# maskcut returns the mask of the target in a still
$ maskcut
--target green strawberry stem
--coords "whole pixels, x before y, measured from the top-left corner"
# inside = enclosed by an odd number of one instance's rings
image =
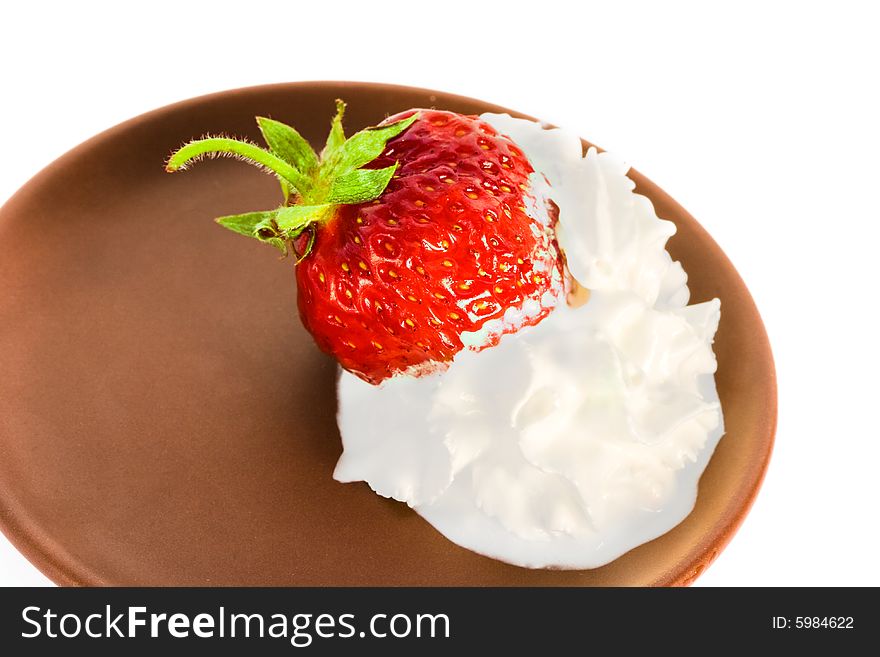
[[[220,137],[211,137],[189,142],[174,153],[169,159],[166,165],[166,171],[171,172],[186,168],[188,164],[206,155],[234,155],[257,166],[264,167],[286,181],[296,189],[307,189],[310,181],[294,167],[272,153],[250,143],[235,139]]]
[[[384,191],[397,169],[397,164],[379,169],[362,168],[381,155],[388,141],[402,133],[419,117],[417,113],[389,125],[367,128],[346,139],[342,126],[345,104],[337,99],[337,109],[326,144],[319,157],[305,139],[293,127],[259,116],[257,122],[269,150],[246,141],[232,138],[211,136],[189,142],[172,154],[165,165],[168,172],[187,169],[188,165],[205,157],[228,156],[241,159],[275,175],[279,179],[284,197],[284,204],[275,210],[253,212],[217,218],[217,222],[230,230],[259,240],[276,247],[286,256],[291,242],[309,230],[309,241],[300,258],[307,256],[314,242],[315,228],[332,218],[335,205],[354,204],[374,200]]]

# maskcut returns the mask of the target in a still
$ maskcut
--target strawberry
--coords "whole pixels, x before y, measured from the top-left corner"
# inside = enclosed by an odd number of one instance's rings
[[[212,137],[188,143],[171,156],[166,169],[173,172],[206,155],[234,155],[268,169],[279,178],[286,203],[278,209],[217,219],[222,226],[298,254],[296,272],[300,318],[321,349],[335,357],[342,366],[374,385],[398,373],[422,374],[446,367],[462,348],[481,349],[497,343],[501,335],[538,322],[549,313],[562,291],[562,263],[553,232],[553,207],[544,190],[533,187],[532,167],[519,147],[477,117],[430,109],[410,109],[346,139],[341,126],[345,104],[339,101],[325,148],[319,157],[292,127],[265,118],[256,119],[270,150],[239,140]]]

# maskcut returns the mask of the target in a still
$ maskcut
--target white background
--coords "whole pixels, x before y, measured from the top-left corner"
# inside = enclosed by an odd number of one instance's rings
[[[769,331],[778,370],[780,414],[776,448],[764,487],[742,529],[697,585],[880,585],[877,519],[880,452],[877,316],[880,257],[880,130],[878,18],[869,13],[872,3],[731,3],[726,9],[715,3],[456,2],[452,0],[408,0],[404,2],[250,2],[234,7],[223,2],[125,3],[5,3],[0,11],[0,124],[4,132],[0,160],[0,202],[50,161],[97,132],[150,109],[200,94],[248,85],[301,80],[345,79],[409,84],[483,98],[562,125],[620,155],[658,183],[693,213],[724,248],[752,291]],[[0,586],[49,583],[0,536]]]

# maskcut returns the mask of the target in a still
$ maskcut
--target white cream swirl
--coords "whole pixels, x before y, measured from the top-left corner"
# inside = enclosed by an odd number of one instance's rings
[[[675,226],[657,217],[649,200],[635,193],[625,165],[592,149],[583,157],[578,137],[505,115],[485,114],[483,118],[522,147],[535,169],[534,185],[545,175],[560,211],[558,236],[571,275],[592,292],[588,304],[577,308],[560,305],[538,325],[504,336],[497,346],[478,352],[462,350],[447,371],[419,378],[397,376],[376,388],[343,371],[338,386],[338,421],[345,449],[333,476],[342,482],[365,480],[378,493],[407,503],[451,540],[474,551],[521,566],[577,569],[596,567],[665,532],[683,520],[695,504],[697,481],[723,432],[721,408],[714,385],[715,358],[711,346],[721,313],[719,300],[689,306],[685,273],[664,248]]]

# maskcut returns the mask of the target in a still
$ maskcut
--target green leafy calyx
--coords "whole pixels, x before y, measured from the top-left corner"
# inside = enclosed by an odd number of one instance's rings
[[[309,235],[308,245],[299,257],[306,257],[314,241],[315,231],[333,216],[335,205],[360,203],[376,199],[385,189],[396,171],[398,164],[378,169],[364,168],[383,152],[388,141],[404,132],[418,117],[417,113],[395,123],[365,129],[346,139],[342,125],[346,103],[336,100],[337,109],[326,144],[319,157],[310,145],[293,127],[268,118],[258,117],[257,122],[268,149],[243,140],[225,137],[209,137],[189,142],[172,154],[166,164],[166,170],[170,172],[186,169],[188,165],[204,157],[229,156],[244,160],[276,176],[281,184],[285,204],[276,209],[217,218],[219,224],[233,231],[259,240],[276,247],[286,255],[292,242],[305,233]]]

